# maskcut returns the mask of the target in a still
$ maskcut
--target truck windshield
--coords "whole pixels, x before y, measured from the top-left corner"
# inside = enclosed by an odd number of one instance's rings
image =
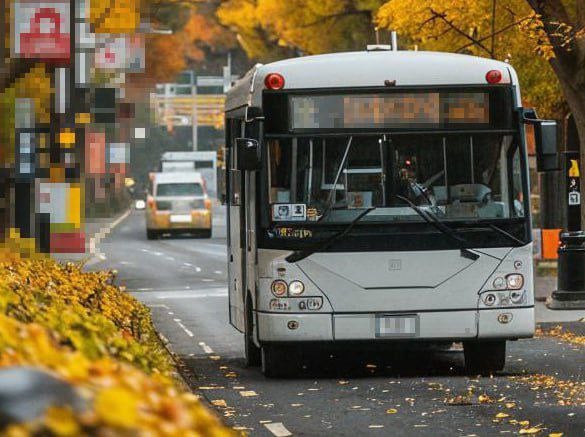
[[[204,194],[201,184],[195,183],[161,183],[157,184],[156,191],[156,196],[201,196]]]
[[[268,140],[271,213],[273,221],[316,221],[349,222],[355,218],[358,209],[376,207],[363,221],[421,221],[420,216],[405,202],[404,197],[422,208],[428,208],[443,220],[505,219],[524,217],[524,198],[522,178],[521,152],[512,135],[488,134],[431,135],[427,134],[397,135],[391,138],[384,135],[354,135],[331,137],[302,137],[272,138]]]

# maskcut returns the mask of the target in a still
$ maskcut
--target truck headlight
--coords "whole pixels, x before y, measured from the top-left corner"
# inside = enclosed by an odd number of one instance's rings
[[[286,296],[288,287],[286,282],[282,280],[276,280],[272,282],[271,287],[271,292],[277,297],[281,297]]]
[[[305,289],[305,288],[304,284],[300,281],[296,280],[289,283],[288,290],[291,296],[298,296],[304,293]]]
[[[516,274],[510,274],[506,276],[506,278],[507,288],[513,290],[517,290],[522,288],[524,284],[524,279],[522,275],[518,274],[514,273]]]

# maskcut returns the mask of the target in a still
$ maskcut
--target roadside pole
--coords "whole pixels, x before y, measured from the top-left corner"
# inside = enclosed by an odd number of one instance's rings
[[[566,201],[567,207],[567,229],[561,232],[560,238],[561,244],[558,250],[558,279],[557,290],[553,292],[548,304],[549,309],[585,309],[585,234],[581,227],[581,210],[582,196],[580,190],[580,172],[581,166],[578,139],[576,129],[572,129],[571,123],[568,123],[567,146],[564,156],[563,168],[567,183]]]

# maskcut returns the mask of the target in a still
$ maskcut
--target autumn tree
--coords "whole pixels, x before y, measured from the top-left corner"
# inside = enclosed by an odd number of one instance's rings
[[[518,71],[523,87],[524,104],[537,107],[540,116],[562,118],[567,110],[554,72],[543,56],[536,56],[535,52],[542,49],[537,40],[527,37],[528,29],[534,28],[537,18],[524,0],[512,0],[504,2],[491,0],[478,0],[471,2],[464,0],[431,0],[422,2],[415,0],[389,1],[379,9],[376,20],[380,27],[396,30],[402,39],[406,39],[411,50],[416,46],[421,49],[454,52],[492,58],[508,62]]]
[[[250,57],[264,61],[270,61],[301,54],[315,54],[336,51],[363,49],[366,44],[374,41],[374,27],[372,23],[373,15],[384,2],[379,0],[323,0],[319,1],[305,0],[229,0],[222,3],[218,10],[220,21],[231,28],[237,33],[238,39]]]

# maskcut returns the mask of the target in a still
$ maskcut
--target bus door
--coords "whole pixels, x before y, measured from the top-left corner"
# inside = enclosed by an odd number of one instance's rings
[[[242,131],[242,121],[230,118],[227,128],[231,130],[228,134],[231,146],[228,150],[229,172],[228,200],[229,204],[228,255],[228,286],[230,322],[237,330],[244,331],[244,324],[245,268],[244,270],[246,241],[245,214],[247,201],[246,196],[243,172],[238,169],[237,165],[238,161],[237,156],[238,152],[235,142],[236,138],[241,137]]]

